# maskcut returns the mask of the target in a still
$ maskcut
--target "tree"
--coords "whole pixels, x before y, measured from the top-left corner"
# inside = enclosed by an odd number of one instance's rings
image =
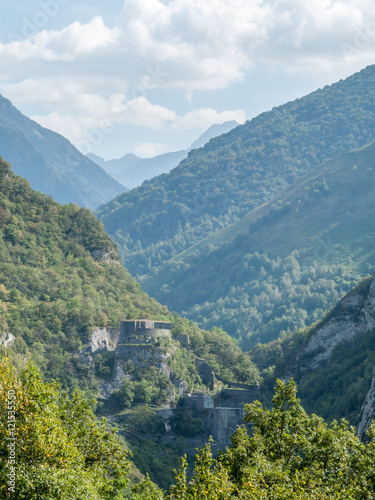
[[[119,500],[125,498],[122,492],[128,483],[127,474],[130,468],[130,462],[126,451],[118,439],[114,429],[108,429],[105,419],[98,423],[90,405],[76,392],[71,398],[62,393],[58,382],[44,383],[41,374],[33,364],[28,363],[17,371],[8,358],[3,356],[0,360],[0,485],[0,498],[16,498],[20,500],[36,500],[42,498],[46,500]],[[14,444],[15,456],[11,455],[8,443]],[[14,478],[14,487],[11,482],[10,477]],[[12,476],[12,466],[16,474]]]
[[[296,394],[296,383],[292,379],[287,384],[277,380],[272,409],[267,409],[258,401],[245,407],[245,421],[252,426],[251,436],[245,427],[239,427],[232,437],[231,446],[214,461],[207,445],[198,456],[192,479],[189,483],[186,478],[186,461],[183,461],[170,497],[176,500],[203,499],[223,500],[227,498],[238,498],[246,500],[273,499],[305,499],[368,500],[375,499],[375,425],[371,426],[369,433],[369,442],[365,445],[356,436],[353,428],[344,420],[339,423],[335,421],[329,425],[316,415],[309,416],[301,406]]]
[[[176,484],[171,487],[171,494],[169,498],[179,500],[187,500],[191,499],[198,500],[226,500],[232,498],[236,495],[237,489],[236,485],[230,481],[228,471],[221,462],[216,462],[213,458],[211,450],[211,445],[212,439],[211,439],[196,456],[196,460],[192,480],[188,482],[187,477],[187,467],[186,456],[180,460],[180,468],[176,476]]]

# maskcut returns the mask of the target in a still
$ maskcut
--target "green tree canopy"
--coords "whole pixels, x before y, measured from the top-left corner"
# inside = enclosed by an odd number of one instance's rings
[[[340,499],[344,500],[357,499],[375,499],[375,426],[370,427],[369,442],[365,445],[356,436],[353,428],[344,420],[329,425],[316,415],[309,416],[301,406],[296,394],[296,383],[291,379],[288,384],[278,380],[271,410],[267,409],[258,402],[245,406],[245,421],[253,426],[250,435],[244,426],[239,428],[232,437],[232,444],[217,460],[213,460],[209,444],[198,454],[192,478],[187,480],[186,461],[183,460],[169,498],[176,500],[200,499],[225,500],[231,498],[237,498],[249,500],[270,499]]]
[[[85,500],[120,499],[125,498],[121,492],[128,484],[127,474],[130,468],[130,462],[126,451],[119,441],[114,430],[109,429],[104,419],[98,422],[89,404],[77,393],[70,398],[62,393],[58,382],[44,383],[41,374],[33,364],[29,363],[17,371],[8,358],[2,357],[0,361],[0,437],[0,498],[16,498],[22,500],[38,500],[42,498],[46,500]],[[9,489],[8,479],[11,465],[8,445],[15,442],[15,496]],[[8,416],[12,422],[14,417],[14,427],[8,425]]]

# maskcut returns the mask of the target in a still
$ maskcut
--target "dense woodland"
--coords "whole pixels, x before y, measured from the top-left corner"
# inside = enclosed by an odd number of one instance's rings
[[[305,412],[296,396],[296,386],[292,380],[287,384],[278,381],[270,410],[257,402],[245,406],[246,420],[252,427],[251,434],[242,426],[232,435],[231,446],[215,460],[212,455],[209,443],[197,454],[192,477],[188,479],[186,459],[182,458],[175,482],[170,489],[170,495],[165,494],[148,479],[142,481],[131,473],[131,463],[125,446],[105,420],[98,422],[89,405],[76,393],[70,398],[63,394],[57,383],[44,384],[40,373],[31,363],[17,371],[7,357],[0,360],[2,376],[0,387],[0,406],[2,414],[8,412],[17,413],[17,425],[12,434],[21,450],[17,455],[17,471],[13,488],[19,499],[35,500],[41,497],[51,500],[86,500],[105,499],[152,500],[173,499],[222,500],[234,498],[245,499],[324,499],[333,498],[345,500],[358,499],[369,500],[375,498],[375,427],[368,431],[369,443],[363,444],[344,420],[327,425],[322,418]],[[9,454],[6,445],[9,430],[2,419],[0,427],[1,444],[0,451],[1,456],[0,475],[1,479],[0,498],[9,498],[6,488],[11,465],[4,459]],[[15,394],[9,404],[9,391]]]
[[[301,176],[326,161],[338,155],[369,143],[373,140],[375,132],[374,83],[375,79],[375,65],[369,67],[345,80],[262,114],[225,135],[212,140],[203,148],[191,151],[187,159],[171,172],[146,182],[140,187],[117,197],[97,211],[107,231],[119,245],[120,253],[127,268],[133,276],[145,276],[154,268],[221,228],[226,227],[251,210],[268,201]]]
[[[322,318],[327,310],[334,306],[343,295],[375,266],[375,244],[373,232],[373,222],[375,215],[375,203],[373,194],[375,186],[373,171],[375,147],[373,143],[359,150],[340,156],[305,175],[275,199],[254,210],[229,227],[217,232],[151,272],[142,284],[149,294],[185,316],[195,320],[205,329],[218,324],[239,341],[243,349],[248,350],[258,342],[268,342],[309,325]]]
[[[346,80],[264,114],[193,152],[176,169],[116,198],[97,212],[103,223],[88,210],[73,204],[61,206],[48,196],[35,191],[0,158],[0,331],[2,347],[0,354],[0,498],[11,498],[5,487],[9,471],[7,439],[15,434],[18,446],[16,488],[19,499],[79,500],[300,499],[375,500],[375,427],[370,425],[366,443],[357,438],[353,427],[372,380],[375,361],[374,329],[369,329],[353,341],[338,343],[328,361],[309,371],[303,349],[320,328],[341,311],[340,298],[375,266],[373,228],[373,144],[322,167],[322,162],[372,141],[375,133],[374,65]],[[213,457],[210,440],[188,465],[181,439],[204,435],[201,417],[190,410],[172,415],[167,425],[153,410],[178,402],[178,381],[189,391],[208,393],[195,364],[196,357],[206,359],[217,377],[217,389],[228,381],[261,385],[262,400],[245,406],[245,424],[233,433],[230,446]],[[145,318],[172,322],[172,339],[157,339],[154,348],[169,354],[162,370],[156,355],[150,355],[148,367],[129,360],[122,363],[125,378],[109,399],[97,401],[99,383],[111,380],[116,356],[109,350],[82,359],[94,328],[118,328],[121,320]],[[164,436],[169,432],[178,437],[173,446],[139,439],[139,434]],[[306,229],[306,244],[298,247],[291,236],[299,221]],[[366,277],[350,294],[368,297],[371,280]],[[122,264],[129,268],[166,307],[149,297]],[[2,127],[16,145],[21,136],[11,126]],[[11,412],[18,424],[11,433],[5,416]],[[191,346],[183,347],[175,337],[187,333]],[[181,456],[180,467],[172,477],[177,455]],[[16,403],[9,409],[9,394],[14,394]],[[159,486],[140,473],[149,473]],[[104,230],[110,231],[120,250]],[[200,323],[179,316],[180,312]]]
[[[94,327],[119,327],[121,320],[145,318],[173,321],[173,335],[184,333],[190,334],[192,351],[185,352],[176,346],[177,352],[171,361],[175,375],[190,385],[200,381],[193,362],[193,351],[197,356],[205,357],[222,376],[241,381],[255,381],[258,371],[234,340],[221,330],[215,329],[210,332],[201,331],[195,324],[171,314],[168,310],[142,292],[140,286],[122,266],[114,244],[91,212],[76,205],[61,206],[48,197],[32,190],[25,180],[13,174],[9,164],[0,161],[0,212],[1,222],[0,255],[0,290],[1,330],[15,335],[15,342],[11,350],[19,357],[30,355],[48,378],[59,378],[64,387],[81,389],[96,396],[98,387],[98,377],[105,377],[111,363],[111,356],[97,359],[94,371],[78,357],[79,351],[88,344],[90,333]],[[168,383],[163,377],[151,377],[150,393],[159,395],[163,402],[163,393],[156,390]],[[148,396],[143,392],[136,402],[148,403]],[[142,377],[139,373],[134,382],[142,385]]]

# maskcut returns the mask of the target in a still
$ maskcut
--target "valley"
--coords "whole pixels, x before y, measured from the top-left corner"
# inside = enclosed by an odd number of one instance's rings
[[[231,121],[209,128],[191,150],[147,160],[130,154],[109,162],[95,155],[83,156],[67,139],[23,116],[7,99],[0,97],[0,341],[0,406],[5,416],[10,392],[19,394],[17,438],[29,453],[20,452],[18,486],[23,498],[48,493],[50,499],[75,499],[98,499],[159,500],[214,499],[245,498],[375,498],[373,492],[375,348],[375,176],[375,66],[369,66],[353,76],[260,115],[242,125]],[[0,429],[3,444],[9,432],[3,417]],[[8,468],[0,466],[0,478],[5,485]],[[263,497],[265,483],[274,496]],[[7,451],[4,443],[0,451],[5,458]]]
[[[342,155],[319,167],[295,182],[278,196],[245,215],[237,222],[207,237],[152,271],[141,283],[145,290],[172,309],[196,321],[205,328],[218,324],[241,342],[243,349],[249,349],[257,343],[275,340],[278,336],[312,324],[319,319],[359,280],[374,269],[374,183],[373,166],[375,146],[371,144],[358,150]]]

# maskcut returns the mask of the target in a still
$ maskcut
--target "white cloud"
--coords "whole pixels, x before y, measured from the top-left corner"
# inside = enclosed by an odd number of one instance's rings
[[[375,50],[375,10],[371,0],[263,0],[171,0],[167,2],[158,0],[126,0],[114,27],[106,26],[100,15],[85,23],[75,22],[61,30],[44,30],[37,32],[36,26],[23,26],[27,39],[0,44],[1,73],[0,78],[0,91],[16,103],[38,103],[39,107],[35,117],[43,124],[63,133],[76,142],[82,140],[91,131],[102,127],[103,123],[139,125],[155,129],[176,130],[203,129],[213,124],[232,119],[244,121],[244,112],[240,110],[227,110],[220,113],[212,109],[194,109],[183,116],[178,116],[171,101],[168,107],[152,103],[152,91],[157,88],[182,89],[188,100],[201,90],[223,89],[236,82],[243,80],[251,69],[261,65],[275,71],[314,73],[319,72],[332,73],[349,65],[357,70],[358,66],[373,63]]]
[[[146,99],[142,97],[125,102],[125,96],[120,94],[113,94],[107,99],[100,96],[85,94],[80,94],[75,113],[73,108],[75,100],[72,96],[71,106],[64,112],[61,106],[60,112],[54,112],[44,115],[35,115],[31,117],[46,128],[50,128],[62,134],[76,144],[86,141],[92,135],[91,130],[101,131],[105,134],[110,133],[114,126],[124,124],[150,127],[154,129],[160,129],[168,123],[176,120],[176,113],[164,107],[157,105],[153,105]]]
[[[101,16],[96,16],[89,23],[83,24],[75,22],[60,31],[49,31],[47,30],[37,31],[37,27],[25,28],[24,34],[29,34],[25,37],[19,36],[19,40],[12,41],[9,43],[0,43],[0,55],[3,57],[14,57],[20,60],[25,60],[30,58],[43,59],[50,61],[74,61],[78,55],[83,54],[106,47],[113,46],[117,41],[120,31],[116,28],[111,29],[105,26],[104,22]]]
[[[156,129],[162,128],[165,124],[176,120],[176,113],[173,111],[159,105],[152,105],[144,96],[130,101],[124,105],[123,111],[119,116],[121,122],[136,125],[147,126]]]
[[[270,30],[268,42],[262,46],[259,57],[269,62],[274,66],[283,65],[290,71],[324,72],[335,71],[339,67],[345,67],[348,62],[347,53],[342,47],[351,47],[351,61],[360,63],[363,61],[363,65],[372,63],[375,51],[375,29],[372,30],[372,36],[368,37],[365,44],[358,43],[359,37],[363,36],[371,27],[375,27],[375,10],[373,4],[370,0],[312,0],[302,3],[298,0],[275,0],[273,10],[274,21]]]
[[[95,137],[102,136],[111,133],[115,126],[125,124],[133,126],[150,127],[155,130],[162,130],[187,131],[196,130],[203,132],[210,126],[217,123],[222,123],[229,120],[235,120],[242,124],[246,119],[244,111],[240,110],[218,112],[209,108],[195,110],[179,117],[174,111],[162,106],[151,104],[144,96],[126,102],[123,94],[112,94],[107,100],[94,95],[86,94],[77,107],[79,113],[73,114],[73,106],[64,112],[61,105],[60,112],[53,112],[46,115],[35,115],[31,117],[43,126],[59,132],[81,148],[87,149],[87,140],[93,147],[97,141]],[[157,143],[141,143],[140,148],[155,148]],[[152,154],[141,153],[145,156],[152,156]],[[156,154],[160,154],[159,149]]]
[[[262,62],[287,68],[316,70],[319,59],[336,64],[344,64],[342,43],[350,44],[357,48],[356,59],[363,60],[374,54],[375,36],[372,0],[311,0],[305,3],[298,0],[208,0],[201,2],[195,0],[172,0],[166,5],[158,0],[126,0],[115,27],[106,26],[101,16],[97,16],[87,23],[75,22],[60,31],[40,31],[24,40],[0,44],[0,55],[3,65],[2,79],[32,78],[40,80],[41,75],[57,81],[68,75],[79,83],[91,78],[91,88],[103,89],[104,75],[111,87],[108,93],[123,92],[138,86],[148,77],[149,68],[160,68],[163,75],[157,85],[183,89],[187,92],[223,88],[244,78],[247,70]],[[366,35],[368,44],[359,42],[361,31]]]
[[[148,142],[143,142],[134,147],[134,153],[142,158],[151,158],[158,155],[165,153],[168,149],[167,145],[158,143]]]
[[[240,110],[218,112],[213,109],[208,108],[206,109],[199,109],[188,113],[183,116],[176,119],[172,126],[172,128],[179,130],[184,130],[197,129],[204,130],[215,124],[221,124],[227,121],[234,120],[240,123],[244,123],[246,119],[244,111]]]
[[[192,0],[173,0],[166,6],[157,0],[127,0],[117,24],[122,30],[124,44],[131,47],[142,61],[152,60],[162,65],[170,75],[164,85],[186,88],[190,90],[201,89],[223,88],[229,84],[242,78],[244,71],[253,63],[249,53],[267,38],[267,26],[271,8],[257,0],[239,0],[234,7],[229,9],[229,15],[220,15],[217,8],[220,0],[207,0],[203,3]]]

